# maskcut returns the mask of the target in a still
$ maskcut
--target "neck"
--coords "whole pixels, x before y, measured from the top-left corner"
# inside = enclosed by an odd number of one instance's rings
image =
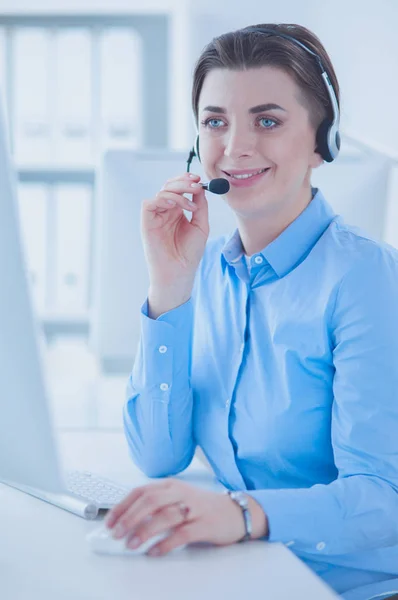
[[[300,190],[300,195],[294,199],[287,199],[274,206],[268,208],[261,213],[247,215],[237,214],[238,227],[240,236],[245,253],[250,256],[262,250],[278,237],[306,208],[311,201],[312,197],[311,186],[304,189]]]

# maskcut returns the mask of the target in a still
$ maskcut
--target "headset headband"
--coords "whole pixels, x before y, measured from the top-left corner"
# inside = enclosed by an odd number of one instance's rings
[[[315,58],[321,71],[321,75],[325,83],[328,94],[331,101],[333,113],[333,124],[339,125],[340,115],[337,98],[332,84],[320,57],[303,43],[288,34],[271,29],[258,27],[253,27],[251,28],[247,28],[243,31],[248,31],[266,33],[287,39],[299,46]]]

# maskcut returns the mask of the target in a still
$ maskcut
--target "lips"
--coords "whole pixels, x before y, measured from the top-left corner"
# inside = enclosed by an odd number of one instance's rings
[[[265,168],[261,169],[223,171],[227,179],[230,183],[230,185],[236,188],[245,187],[250,187],[255,185],[259,181],[263,179],[268,176],[268,172],[272,169],[270,168]]]
[[[270,168],[259,168],[257,169],[239,170],[235,170],[235,169],[227,171],[223,171],[224,173],[230,177],[232,177],[238,179],[248,178],[249,177],[260,174],[268,170]]]

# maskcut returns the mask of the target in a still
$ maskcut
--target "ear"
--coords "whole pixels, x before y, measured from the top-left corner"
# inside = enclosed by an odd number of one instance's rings
[[[322,157],[319,153],[314,151],[311,156],[309,166],[312,168],[317,168],[323,164],[324,163],[324,159]]]

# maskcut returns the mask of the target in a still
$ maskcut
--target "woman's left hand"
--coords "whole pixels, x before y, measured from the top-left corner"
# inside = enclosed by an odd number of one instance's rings
[[[233,544],[242,539],[245,533],[244,519],[240,507],[226,494],[208,491],[198,488],[177,479],[165,479],[161,481],[136,488],[107,514],[106,525],[113,530],[113,538],[126,538],[126,547],[136,548],[153,536],[171,530],[169,536],[151,548],[148,554],[153,556],[166,554],[178,546],[196,542],[208,542],[220,546]],[[248,495],[249,508],[252,519],[252,538],[259,538],[268,535],[268,523],[262,507]]]

